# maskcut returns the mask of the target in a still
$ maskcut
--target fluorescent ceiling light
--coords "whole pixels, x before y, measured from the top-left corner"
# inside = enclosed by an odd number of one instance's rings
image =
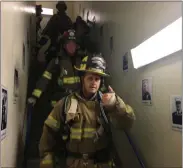
[[[49,8],[42,8],[42,10],[43,10],[41,14],[46,15],[53,15],[53,9]]]
[[[24,7],[24,11],[25,11],[29,13],[35,13],[35,8],[31,7]]]
[[[156,34],[151,37],[147,40],[142,43],[138,46],[132,49],[131,50],[132,57],[134,66],[136,69],[143,66],[162,58],[168,56],[173,53],[178,51],[182,49],[182,17],[181,17],[160,31]]]

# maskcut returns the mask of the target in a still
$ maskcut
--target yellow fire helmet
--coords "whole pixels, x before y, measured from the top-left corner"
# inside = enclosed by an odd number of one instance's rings
[[[100,54],[93,54],[93,55],[89,57],[90,56],[86,56],[83,58],[79,68],[76,67],[74,68],[80,72],[91,72],[99,75],[104,77],[108,77],[110,75],[106,73],[105,74],[106,66],[106,62],[102,56],[101,52]]]

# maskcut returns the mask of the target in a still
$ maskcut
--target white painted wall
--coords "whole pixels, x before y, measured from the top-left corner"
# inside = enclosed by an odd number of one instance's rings
[[[22,156],[24,141],[25,130],[23,130],[24,123],[26,95],[27,90],[28,68],[30,55],[31,57],[30,51],[33,46],[35,42],[35,15],[27,10],[34,8],[34,2],[1,2],[1,84],[5,86],[8,90],[8,109],[7,134],[6,138],[1,141],[1,167],[16,167],[18,154],[21,154]],[[13,104],[14,98],[13,99],[14,77],[14,68],[17,67],[19,74],[19,97],[16,104]],[[25,68],[24,70],[22,66],[23,46],[23,41],[25,44],[25,55],[26,61]],[[29,32],[28,38],[30,39],[31,43],[30,47],[28,49],[27,42],[27,29]]]
[[[91,11],[92,15],[96,15],[98,25],[104,24],[104,36],[100,38],[101,44],[101,48],[107,60],[112,76],[112,85],[118,94],[135,109],[137,119],[131,131],[131,136],[136,145],[141,156],[149,168],[154,168],[181,167],[182,163],[182,156],[181,133],[172,130],[171,125],[170,102],[170,95],[181,95],[182,82],[181,78],[182,62],[182,52],[178,52],[167,58],[158,61],[137,70],[133,68],[131,56],[129,54],[129,68],[128,72],[122,72],[122,56],[127,52],[165,27],[177,19],[182,15],[181,2],[75,2],[74,9],[74,16],[78,15],[80,3],[81,5],[81,9],[85,8]],[[115,140],[120,153],[120,155],[127,168],[133,166],[133,159],[128,159],[127,156],[132,157],[133,155],[127,146],[124,134],[117,130],[113,133],[118,136]],[[141,80],[145,77],[153,77],[153,106],[144,106],[141,102]],[[114,51],[112,57],[110,57],[109,40],[112,35],[114,39]]]
[[[41,26],[42,31],[46,26],[51,17],[50,15],[43,15],[43,18],[40,24]]]

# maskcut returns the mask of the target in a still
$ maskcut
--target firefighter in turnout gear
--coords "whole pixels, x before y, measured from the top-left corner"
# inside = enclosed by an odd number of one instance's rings
[[[57,100],[58,100],[62,97],[70,93],[78,88],[80,83],[80,79],[78,75],[77,77],[77,72],[74,68],[74,66],[79,65],[82,59],[80,55],[78,55],[76,51],[77,49],[75,33],[76,32],[72,29],[71,29],[64,33],[64,37],[60,43],[61,45],[60,50],[57,56],[57,58],[53,58],[49,63],[41,78],[37,83],[36,88],[33,90],[32,97],[29,98],[28,101],[30,104],[34,105],[41,96],[43,92],[45,92],[47,88],[48,90],[48,86],[51,82],[51,88],[53,96],[50,101],[51,101],[53,107]]]
[[[40,39],[42,29],[41,31],[41,25],[40,24],[43,18],[41,14],[43,12],[42,7],[42,5],[36,5],[36,36],[37,36],[36,40],[39,41]]]
[[[58,12],[51,17],[46,26],[42,32],[42,36],[38,44],[37,45],[37,57],[39,62],[45,62],[45,55],[55,55],[57,42],[58,42],[58,36],[62,36],[63,33],[73,27],[73,25],[72,21],[68,15],[66,14],[67,6],[64,1],[59,1],[56,6]],[[49,54],[46,54],[47,53]]]
[[[80,67],[75,67],[79,72],[81,83],[81,88],[69,95],[61,99],[56,105],[48,117],[45,121],[39,147],[41,160],[40,161],[40,168],[54,168],[55,144],[62,141],[56,139],[57,135],[62,135],[62,139],[65,141],[66,157],[66,166],[61,165],[60,167],[71,168],[109,168],[114,167],[112,160],[113,156],[111,152],[112,142],[112,136],[110,126],[110,124],[122,129],[127,129],[131,127],[133,122],[135,119],[135,115],[132,107],[125,103],[113,90],[109,85],[108,93],[102,94],[99,90],[101,82],[101,77],[105,77],[110,76],[105,73],[106,65],[105,61],[102,56],[97,54],[90,57],[86,56],[82,61]],[[60,146],[65,144],[60,144]]]
[[[97,44],[92,41],[90,35],[89,36],[90,31],[90,27],[87,24],[81,17],[82,16],[77,16],[75,23],[74,22],[73,26],[76,31],[77,42],[80,46],[82,50],[85,50],[91,53],[93,53],[98,52],[98,48]]]

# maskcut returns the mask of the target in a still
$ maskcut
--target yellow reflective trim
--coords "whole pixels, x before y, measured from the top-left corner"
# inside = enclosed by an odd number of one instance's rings
[[[84,128],[84,132],[92,132],[97,130],[94,128]]]
[[[82,129],[78,128],[71,128],[71,132],[73,133],[77,132],[75,133],[82,132]],[[97,130],[94,128],[84,128],[83,131],[86,132],[92,132]]]
[[[42,91],[38,89],[34,89],[33,93],[31,94],[37,97],[38,99],[41,95]]]
[[[86,69],[89,71],[91,71],[100,73],[104,73],[105,72],[101,69],[91,68]]]
[[[50,115],[49,115],[46,121],[45,120],[45,124],[52,128],[53,130],[58,131],[60,127],[60,122],[59,122]]]
[[[112,166],[113,165],[112,161],[110,161],[108,162],[109,166]]]
[[[126,112],[129,113],[133,113],[133,110],[131,106],[127,105],[126,106]]]
[[[58,101],[51,101],[52,106],[54,107],[57,102]]]
[[[85,70],[86,68],[86,64],[81,64],[80,66],[80,70]]]
[[[62,139],[65,140],[69,137],[67,136],[62,136]]]
[[[80,82],[80,77],[75,77],[75,80],[78,82]]]
[[[42,159],[41,163],[44,164],[52,164],[53,163],[53,159],[51,158],[53,158],[52,154],[48,152],[49,153],[44,153],[46,154],[44,158]]]
[[[80,78],[78,77],[64,77],[63,79],[63,83],[66,84],[70,84],[79,83],[80,82]]]
[[[81,136],[74,135],[70,135],[71,140],[72,139],[76,139],[81,140]]]
[[[53,160],[42,160],[42,164],[53,164]]]
[[[52,74],[50,72],[46,71],[43,73],[43,77],[44,77],[50,80],[52,79]]]
[[[79,139],[80,140],[82,138],[93,138],[94,136],[94,134],[84,135],[86,134],[82,135],[83,134],[79,135],[70,135],[70,138],[73,139]]]
[[[97,131],[96,130],[95,128],[84,128],[82,133],[82,129],[72,128],[71,129],[71,136],[70,134],[71,139],[79,139],[80,140],[82,138],[94,138],[92,137],[96,134],[93,134]]]
[[[113,159],[109,161],[108,164],[111,168],[116,166],[115,165],[115,164]]]
[[[88,58],[88,56],[85,56],[82,60],[82,62],[87,62]]]

